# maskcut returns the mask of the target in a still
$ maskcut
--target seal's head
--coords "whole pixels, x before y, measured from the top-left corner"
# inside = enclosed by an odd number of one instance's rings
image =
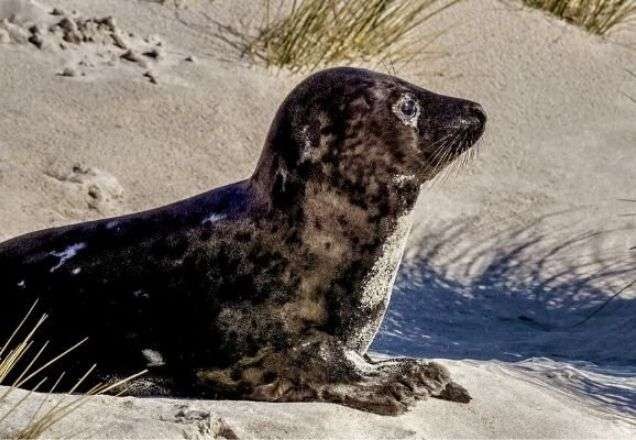
[[[254,179],[261,182],[270,191],[287,199],[306,188],[307,183],[333,191],[346,193],[351,197],[359,199],[370,191],[375,194],[388,193],[404,188],[410,193],[416,192],[419,185],[435,176],[438,172],[473,145],[484,132],[486,116],[480,105],[471,101],[438,95],[392,76],[355,68],[335,68],[316,73],[305,80],[294,89],[280,108],[272,126]]]

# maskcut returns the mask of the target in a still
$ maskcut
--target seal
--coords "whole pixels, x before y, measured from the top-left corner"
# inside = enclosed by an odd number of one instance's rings
[[[275,115],[260,159],[251,178],[167,206],[140,213],[30,233],[0,244],[1,331],[6,335],[30,303],[39,298],[38,309],[50,315],[41,332],[62,350],[85,335],[91,339],[63,365],[68,371],[75,363],[96,362],[103,377],[121,377],[147,365],[151,371],[143,386],[134,386],[131,393],[252,399],[270,401],[327,401],[382,414],[401,414],[417,400],[430,396],[463,402],[471,400],[466,390],[452,381],[447,370],[437,363],[411,359],[371,360],[366,353],[382,321],[411,224],[411,213],[422,185],[470,148],[484,132],[486,117],[481,107],[474,102],[438,95],[392,76],[361,69],[333,68],[309,76],[290,93]]]

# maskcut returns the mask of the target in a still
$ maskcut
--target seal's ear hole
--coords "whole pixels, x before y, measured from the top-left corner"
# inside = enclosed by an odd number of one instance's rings
[[[299,162],[303,162],[312,158],[314,149],[318,147],[320,142],[320,125],[319,120],[315,119],[309,123],[303,126],[298,134],[299,140],[299,144],[301,148],[300,158]]]
[[[287,173],[284,167],[279,167],[276,173],[275,178],[273,189],[275,194],[284,194],[286,190],[287,178]]]

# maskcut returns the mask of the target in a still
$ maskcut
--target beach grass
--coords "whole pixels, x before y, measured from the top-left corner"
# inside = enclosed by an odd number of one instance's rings
[[[375,60],[381,63],[391,64],[409,61],[426,51],[426,47],[435,39],[435,32],[428,38],[409,39],[412,32],[432,17],[462,0],[417,0],[407,1],[385,0],[295,0],[285,10],[283,1],[274,6],[272,0],[264,0],[264,21],[254,36],[245,36],[242,41],[243,53],[270,66],[286,68],[293,71],[310,70],[321,66]]]
[[[569,22],[579,26],[594,34],[603,35],[618,27],[631,24],[632,25],[636,24],[636,0],[522,0],[526,5],[545,10]]]
[[[48,317],[45,313],[33,323],[33,318],[37,305],[37,300],[30,308],[7,341],[0,348],[0,385],[7,385],[0,393],[0,404],[6,402],[9,396],[21,387],[27,386],[31,389],[14,403],[2,406],[8,408],[0,411],[0,426],[19,410],[30,399],[34,399],[33,393],[42,390],[47,383],[53,383],[44,390],[49,393],[55,393],[64,376],[64,372],[54,381],[49,381],[48,377],[43,377],[48,367],[60,361],[86,342],[86,338],[44,362],[38,363],[43,356],[49,343],[45,341],[36,352],[33,337]],[[104,384],[100,383],[91,388],[87,393],[71,396],[86,380],[97,366],[93,364],[81,378],[77,380],[68,392],[69,395],[60,395],[52,405],[48,405],[48,395],[44,395],[30,416],[28,424],[16,432],[10,433],[12,439],[35,439],[43,436],[49,429],[83,405],[91,396],[100,395],[125,387],[127,383],[145,373],[143,371],[114,383]],[[5,384],[8,377],[12,377],[11,383]],[[0,430],[0,435],[6,436],[8,434]],[[25,336],[20,336],[26,327]]]

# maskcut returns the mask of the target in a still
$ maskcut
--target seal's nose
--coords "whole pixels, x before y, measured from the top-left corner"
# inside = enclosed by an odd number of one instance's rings
[[[478,130],[483,130],[487,119],[486,113],[485,112],[480,104],[472,102],[469,102],[464,105],[463,113],[461,119],[462,124],[468,127]]]

